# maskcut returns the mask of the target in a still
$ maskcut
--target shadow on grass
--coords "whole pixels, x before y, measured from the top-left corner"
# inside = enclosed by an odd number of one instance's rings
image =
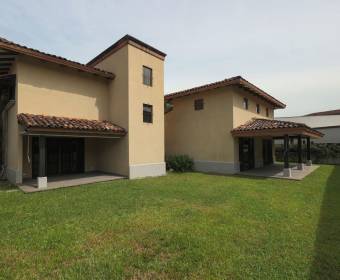
[[[0,180],[0,191],[5,191],[17,189],[17,187],[9,183],[10,182]]]
[[[328,179],[325,187],[323,199],[320,211],[320,215],[316,234],[314,258],[310,272],[310,279],[340,279],[340,166],[335,166],[329,178]]]

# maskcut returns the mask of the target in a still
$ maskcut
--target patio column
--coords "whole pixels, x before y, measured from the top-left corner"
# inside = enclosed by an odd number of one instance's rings
[[[283,175],[286,177],[291,177],[291,169],[289,165],[289,135],[285,135],[284,138],[284,166]]]
[[[311,148],[310,137],[307,137],[306,141],[307,139],[307,164],[306,162],[307,166],[311,166],[312,165],[311,156]]]
[[[302,160],[302,139],[301,135],[298,135],[298,168],[299,170],[303,170],[304,168]]]
[[[39,176],[37,179],[38,183],[37,181],[38,188],[46,188],[47,186],[46,167],[46,138],[43,136],[39,136]]]

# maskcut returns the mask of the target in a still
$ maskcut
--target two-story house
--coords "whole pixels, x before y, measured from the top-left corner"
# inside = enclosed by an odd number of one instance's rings
[[[2,171],[12,183],[21,184],[23,179],[95,171],[99,171],[123,175],[130,178],[165,175],[164,152],[164,61],[166,54],[133,37],[126,35],[87,64],[82,64],[20,45],[0,38],[0,86],[1,134],[2,144],[1,153]]]
[[[165,115],[165,143],[166,155],[186,154],[193,158],[196,171],[230,174],[266,165],[272,164],[274,160],[273,155],[273,138],[285,138],[286,155],[285,159],[284,172],[286,176],[291,176],[291,171],[288,160],[289,138],[295,138],[299,140],[301,152],[301,139],[305,137],[310,148],[310,137],[321,137],[322,134],[310,128],[304,124],[274,120],[274,110],[284,108],[286,105],[241,77],[237,76],[232,78],[166,95],[165,100],[168,109]],[[299,158],[299,169],[303,168],[302,158]],[[311,165],[309,148],[308,163]]]

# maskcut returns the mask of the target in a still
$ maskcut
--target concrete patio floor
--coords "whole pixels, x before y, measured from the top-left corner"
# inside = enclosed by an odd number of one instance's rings
[[[291,177],[287,177],[283,176],[283,164],[272,164],[274,165],[264,166],[266,167],[257,168],[237,173],[238,175],[251,176],[263,177],[276,178],[292,180],[301,180],[305,177],[310,174],[314,171],[319,167],[318,165],[306,166],[304,166],[304,170],[298,170],[296,165],[291,164],[292,171],[292,175]]]
[[[43,188],[39,189],[37,187],[37,179],[32,179],[24,180],[23,184],[18,187],[25,193],[31,193],[51,190],[61,188],[70,187],[89,184],[95,183],[115,180],[120,179],[126,179],[124,177],[117,175],[99,172],[88,172],[90,173],[75,174],[56,176],[47,178],[48,182],[47,184],[47,188]]]

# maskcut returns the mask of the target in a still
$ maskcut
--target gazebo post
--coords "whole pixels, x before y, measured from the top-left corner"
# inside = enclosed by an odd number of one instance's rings
[[[284,166],[283,175],[286,177],[292,177],[291,170],[289,163],[289,135],[285,135],[284,138]]]
[[[298,170],[303,170],[304,168],[304,166],[302,160],[302,139],[301,135],[298,135]]]
[[[307,166],[311,166],[312,165],[311,154],[311,148],[310,137],[307,137],[307,160],[306,164]]]

